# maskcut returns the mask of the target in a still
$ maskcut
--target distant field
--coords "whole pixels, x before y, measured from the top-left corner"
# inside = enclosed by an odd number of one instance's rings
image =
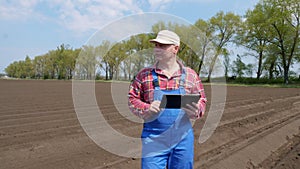
[[[72,97],[72,81],[16,80],[0,80],[0,169],[7,169],[19,168],[28,169],[99,169],[103,168],[116,169],[140,169],[140,158],[125,158],[112,154],[97,146],[85,133],[79,123],[74,109]],[[237,169],[252,168],[273,168],[280,169],[300,167],[300,88],[281,88],[234,86],[228,86],[225,110],[220,123],[212,136],[205,143],[198,145],[197,140],[208,114],[194,124],[195,136],[195,168]],[[111,83],[104,83],[98,82],[95,89],[98,105],[110,125],[122,133],[132,137],[139,137],[142,128],[142,124],[129,121],[120,116],[111,98]],[[211,92],[211,86],[207,84],[205,90],[209,101],[207,107],[209,112]],[[121,88],[128,89],[128,83],[120,83]],[[126,109],[127,102],[120,103]]]

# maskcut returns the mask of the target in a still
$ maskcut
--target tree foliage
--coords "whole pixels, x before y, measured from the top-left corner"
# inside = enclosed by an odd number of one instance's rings
[[[238,43],[245,46],[249,49],[255,51],[258,62],[257,78],[259,79],[264,69],[267,71],[270,79],[274,78],[273,74],[276,73],[278,77],[282,73],[286,84],[289,82],[289,74],[291,66],[299,57],[299,40],[300,24],[299,20],[300,12],[300,2],[296,0],[263,0],[255,6],[254,10],[250,11],[250,9],[246,14],[246,20],[242,31],[239,36]]]
[[[226,47],[233,39],[236,34],[236,32],[240,26],[241,24],[241,17],[230,12],[226,14],[222,13],[224,12],[219,12],[209,20],[211,26],[213,30],[213,37],[212,41],[214,48],[214,53],[211,58],[208,73],[208,81],[210,81],[211,75],[215,66],[217,58],[221,56],[228,55],[228,50]]]

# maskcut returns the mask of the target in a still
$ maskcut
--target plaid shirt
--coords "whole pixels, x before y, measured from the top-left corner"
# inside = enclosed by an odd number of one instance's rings
[[[182,74],[181,70],[183,66],[183,63],[178,62],[181,68],[181,69],[176,72],[169,78],[164,74],[162,70],[156,68],[156,64],[150,67],[142,69],[136,76],[132,83],[131,83],[128,96],[129,98],[128,104],[131,111],[136,115],[142,118],[145,113],[149,112],[150,104],[153,102],[154,98],[153,99],[154,92],[153,79],[151,71],[154,69],[158,76],[159,84],[161,90],[175,90],[179,88],[179,82]],[[186,71],[186,75],[184,87],[187,94],[201,94],[201,97],[199,101],[199,105],[200,105],[198,114],[195,114],[195,118],[199,118],[204,113],[207,99],[206,98],[203,86],[199,77],[194,70],[188,67],[185,67]]]

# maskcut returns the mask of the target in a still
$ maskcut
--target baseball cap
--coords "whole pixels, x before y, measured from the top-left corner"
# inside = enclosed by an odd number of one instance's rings
[[[180,44],[180,40],[179,36],[175,33],[171,31],[167,30],[161,30],[157,35],[158,36],[154,39],[151,39],[150,42],[157,42],[163,44],[171,44],[178,45]]]

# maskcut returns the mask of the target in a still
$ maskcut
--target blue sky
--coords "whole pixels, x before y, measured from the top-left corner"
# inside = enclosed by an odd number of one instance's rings
[[[74,48],[79,48],[86,43],[91,36],[105,25],[113,21],[132,14],[136,14],[146,12],[161,12],[177,16],[186,20],[192,24],[199,19],[207,20],[213,16],[218,12],[222,11],[227,12],[232,12],[243,16],[248,9],[252,9],[259,0],[241,1],[243,0],[95,0],[93,1],[87,0],[0,0],[0,72],[4,72],[4,69],[11,63],[15,61],[24,60],[27,55],[31,58],[47,53],[50,50],[55,50],[60,44],[67,44]]]

